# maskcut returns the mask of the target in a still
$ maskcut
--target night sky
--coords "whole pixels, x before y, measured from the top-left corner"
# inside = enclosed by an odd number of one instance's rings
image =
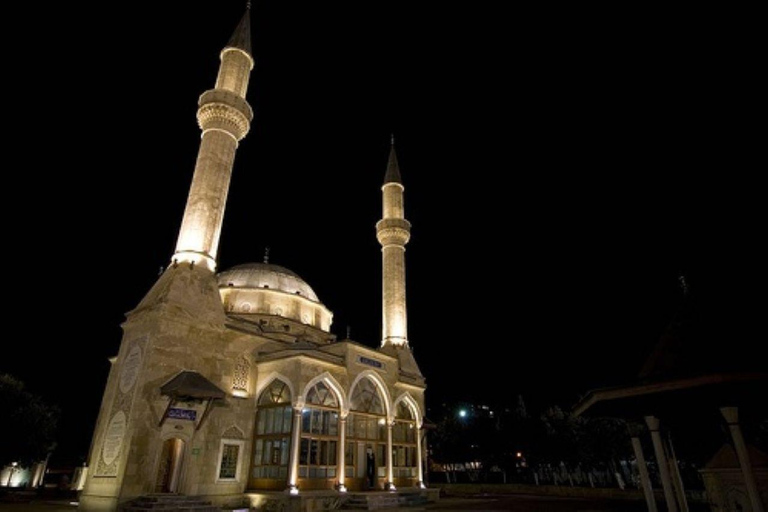
[[[381,255],[375,232],[391,132],[395,135],[412,235],[406,254],[410,343],[428,383],[428,402],[505,403],[522,394],[528,402],[571,404],[589,389],[621,383],[634,376],[680,303],[679,276],[684,274],[706,322],[704,344],[759,336],[745,326],[758,309],[744,294],[762,289],[755,283],[756,253],[765,228],[758,229],[758,165],[745,156],[757,136],[742,127],[752,69],[736,59],[705,13],[596,12],[508,6],[500,13],[485,7],[432,2],[292,2],[256,1],[253,8],[254,68],[248,98],[256,113],[251,131],[238,148],[220,245],[220,269],[261,259],[270,246],[270,261],[296,271],[334,314],[333,333],[375,347],[380,341]],[[197,97],[215,84],[219,53],[242,15],[245,2],[102,3],[96,13],[87,5],[54,5],[23,17],[31,32],[24,42],[4,50],[12,96],[7,98],[5,150],[7,187],[5,209],[7,297],[17,302],[7,320],[20,334],[6,337],[0,367],[63,410],[60,463],[86,456],[111,357],[118,351],[124,314],[137,305],[172,256],[196,159],[200,133],[195,118]]]

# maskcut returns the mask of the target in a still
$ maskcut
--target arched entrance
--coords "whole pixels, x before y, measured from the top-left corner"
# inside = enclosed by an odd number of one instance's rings
[[[386,400],[376,383],[369,377],[364,377],[352,386],[350,402],[350,411],[346,423],[346,443],[345,450],[347,485],[350,490],[379,490],[383,488],[386,480],[387,461],[386,457],[387,445],[387,433]]]
[[[161,452],[155,488],[155,493],[174,493],[178,492],[184,453],[185,442],[181,439],[177,438],[171,438],[164,441]]]

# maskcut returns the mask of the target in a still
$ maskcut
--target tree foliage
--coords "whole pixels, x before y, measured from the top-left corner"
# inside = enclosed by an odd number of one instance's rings
[[[55,435],[60,412],[58,408],[44,403],[42,399],[27,390],[22,382],[7,374],[0,374],[0,406],[4,419],[3,429],[6,433],[4,441],[0,445],[0,466],[16,461],[20,466],[25,467],[45,459],[55,446]]]
[[[571,469],[579,467],[584,470],[610,468],[616,461],[631,458],[631,450],[625,422],[621,419],[576,417],[555,405],[550,407],[538,414],[529,415],[523,405],[503,410],[492,416],[470,414],[465,418],[457,418],[455,414],[447,414],[439,420],[434,433],[430,437],[434,461],[443,463],[477,461],[485,468],[500,468],[511,474],[520,472],[520,464],[524,458],[528,467],[546,466],[558,468],[562,464]]]

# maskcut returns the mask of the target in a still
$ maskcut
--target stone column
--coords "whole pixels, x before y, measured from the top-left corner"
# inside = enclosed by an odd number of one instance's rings
[[[681,512],[689,512],[689,509],[683,483],[671,438],[667,435],[667,442],[670,465],[670,470],[675,490],[678,498],[678,502],[680,506]]]
[[[385,484],[385,489],[392,491],[397,490],[394,484],[393,471],[393,446],[392,437],[393,423],[388,421],[387,426],[387,438],[386,461],[386,467],[387,481]]]
[[[297,483],[298,479],[299,454],[301,434],[301,425],[302,407],[295,407],[294,409],[292,437],[291,447],[290,451],[288,487],[287,490],[292,494],[298,494],[298,487]]]
[[[642,449],[642,445],[638,436],[631,436],[631,442],[635,457],[646,502],[649,512],[657,512],[657,508],[654,493],[648,471],[647,466]]]
[[[416,428],[417,454],[417,475],[418,481],[417,486],[421,488],[425,488],[423,473],[423,458],[422,451],[421,432],[421,428]]]
[[[339,416],[339,440],[337,460],[337,467],[338,481],[337,490],[340,492],[346,492],[347,490],[345,483],[345,462],[346,428],[346,418]]]
[[[645,420],[650,431],[662,483],[666,503],[669,512],[678,512],[677,504],[669,471],[669,467],[659,430],[659,419],[653,416],[646,416]]]
[[[744,479],[747,492],[753,512],[764,512],[764,508],[757,488],[749,457],[748,451],[738,421],[738,407],[721,407],[720,411],[728,424]]]

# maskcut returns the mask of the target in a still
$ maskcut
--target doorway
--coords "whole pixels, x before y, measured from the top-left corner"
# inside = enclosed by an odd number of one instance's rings
[[[179,488],[180,475],[183,462],[185,442],[181,439],[177,438],[171,438],[164,441],[161,452],[157,478],[155,488],[155,493],[177,493]]]

